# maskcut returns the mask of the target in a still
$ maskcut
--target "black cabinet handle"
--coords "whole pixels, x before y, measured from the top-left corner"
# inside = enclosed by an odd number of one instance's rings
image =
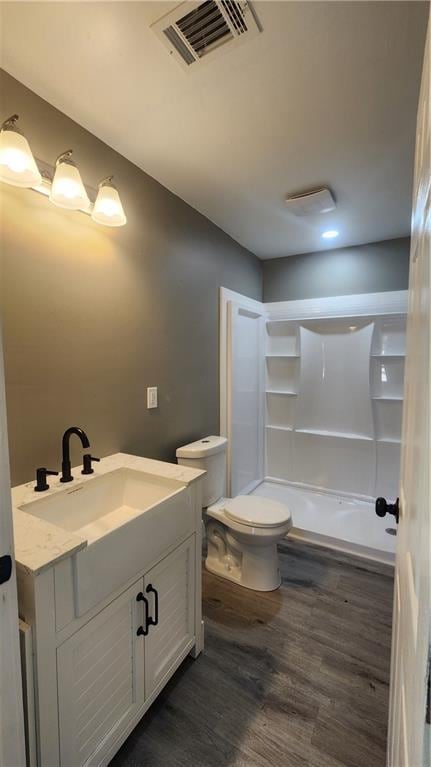
[[[394,516],[398,525],[399,519],[399,498],[397,498],[395,503],[392,504],[387,502],[385,498],[380,497],[376,499],[375,505],[375,509],[376,515],[380,517],[385,517],[386,513],[390,514]]]
[[[146,589],[146,593],[153,593],[154,595],[155,615],[153,619],[151,616],[148,619],[148,625],[152,625],[157,626],[159,619],[159,608],[158,593],[156,589],[150,583]]]
[[[137,636],[148,636],[148,627],[150,624],[150,620],[148,616],[149,610],[148,600],[147,599],[142,592],[139,592],[136,598],[136,601],[144,601],[144,624],[137,629]]]

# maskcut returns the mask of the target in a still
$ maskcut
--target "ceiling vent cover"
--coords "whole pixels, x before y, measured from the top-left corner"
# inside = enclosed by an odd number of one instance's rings
[[[171,54],[185,69],[189,69],[192,64],[196,64],[211,56],[227,45],[232,46],[259,33],[259,28],[254,14],[249,3],[245,1],[239,2],[235,0],[207,0],[202,3],[184,2],[153,24],[152,28],[159,38],[169,50]]]
[[[286,199],[286,205],[288,212],[296,216],[304,217],[329,212],[335,209],[336,203],[331,191],[327,188],[322,188],[299,194],[288,196]]]

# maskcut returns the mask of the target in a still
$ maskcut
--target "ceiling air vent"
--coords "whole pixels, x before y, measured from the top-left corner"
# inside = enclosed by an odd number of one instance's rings
[[[248,2],[237,2],[233,0],[207,0],[202,3],[184,2],[153,24],[152,28],[176,60],[186,69],[212,55],[226,45],[232,46],[255,35],[260,31],[254,14]]]
[[[286,199],[286,206],[289,212],[295,216],[304,217],[329,212],[335,209],[336,204],[333,195],[329,189],[324,187],[319,189],[313,190],[307,192],[289,196]]]

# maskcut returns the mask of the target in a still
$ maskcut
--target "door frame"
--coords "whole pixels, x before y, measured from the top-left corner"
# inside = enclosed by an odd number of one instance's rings
[[[0,327],[0,536],[1,546],[0,557],[9,554],[12,559],[12,573],[10,579],[0,586],[0,764],[4,767],[13,767],[26,764],[20,651],[17,589],[13,537],[12,504],[11,500],[7,421],[6,414],[5,384],[1,326]]]

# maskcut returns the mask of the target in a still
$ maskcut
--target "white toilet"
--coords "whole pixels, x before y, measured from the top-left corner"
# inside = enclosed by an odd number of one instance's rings
[[[176,449],[176,455],[179,464],[202,469],[207,471],[203,484],[203,504],[208,548],[206,567],[209,571],[251,589],[259,591],[269,591],[277,589],[281,582],[276,543],[285,537],[292,526],[291,515],[287,506],[281,503],[261,497],[244,495],[231,499],[224,498],[227,438],[217,436],[210,436]]]

